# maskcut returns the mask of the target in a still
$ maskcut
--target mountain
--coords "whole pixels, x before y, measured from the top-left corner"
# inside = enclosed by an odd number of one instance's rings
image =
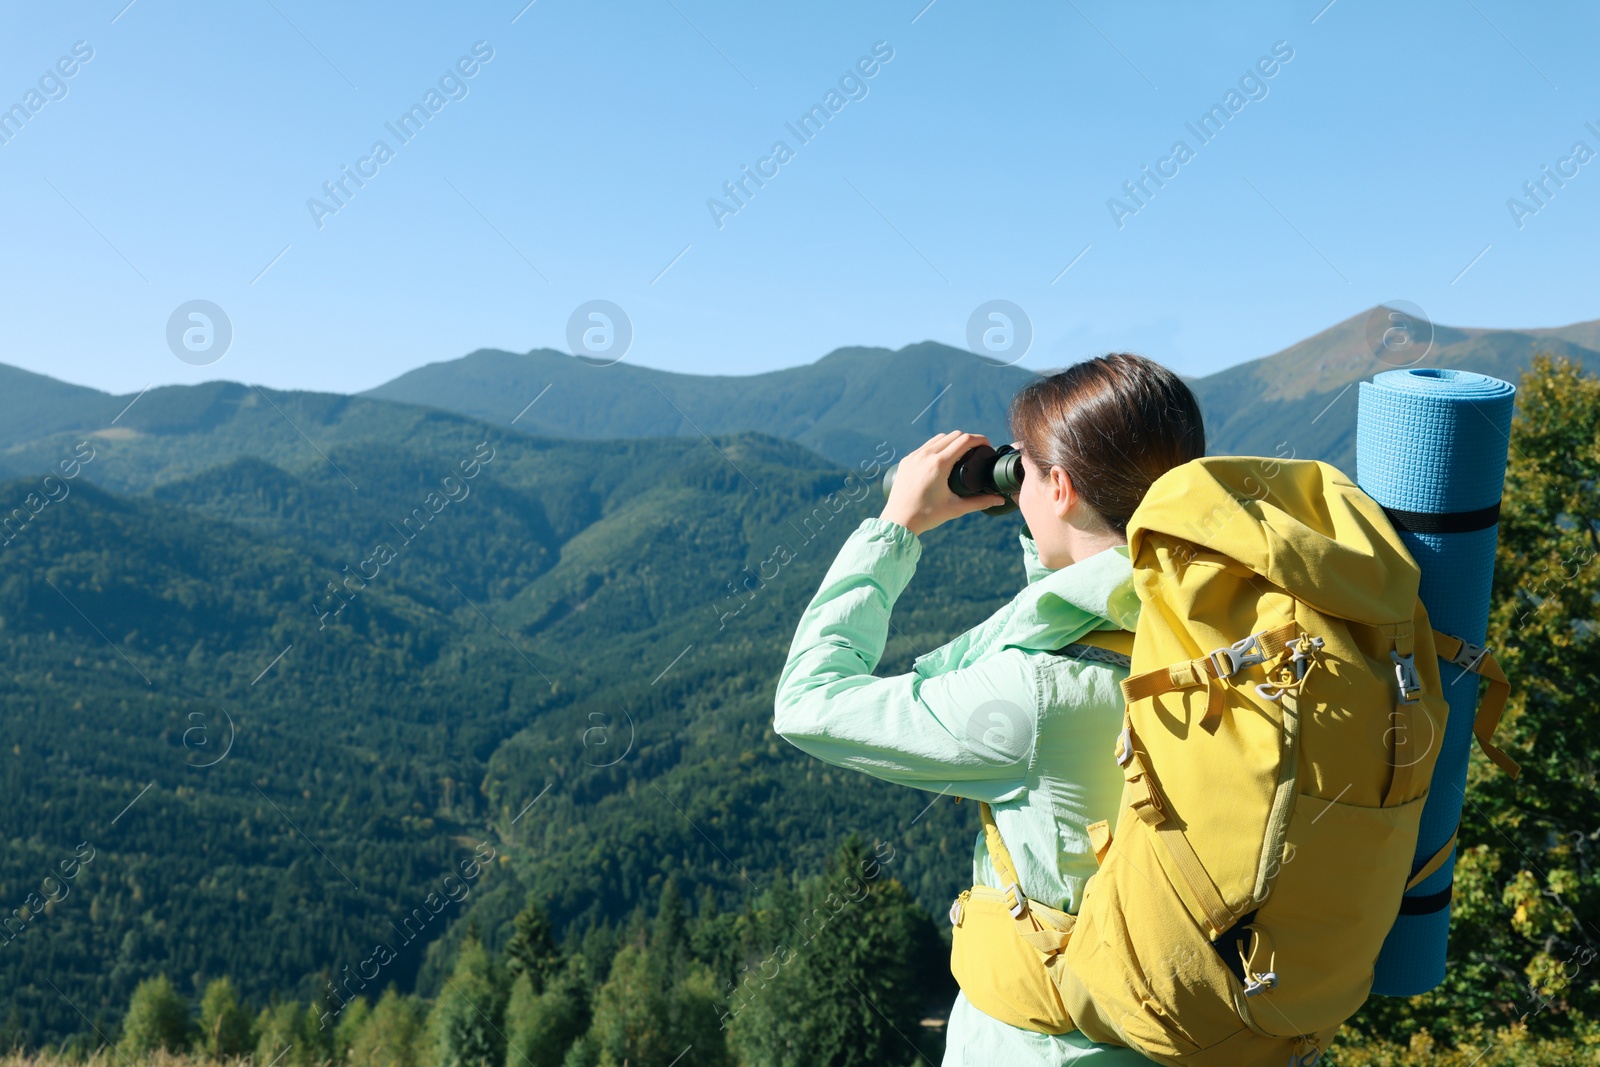
[[[71,384],[0,363],[0,449],[75,427],[102,426],[109,424],[130,397],[122,400],[96,389]]]
[[[457,411],[488,421],[570,439],[756,431],[787,437],[847,466],[870,452],[873,443],[888,439],[902,455],[938,431],[961,427],[1007,441],[1006,408],[1012,394],[1035,373],[927,340],[901,349],[851,348],[838,350],[809,365],[742,377],[681,375],[622,363],[602,367],[547,349],[520,355],[490,349],[413,370],[362,395]],[[1409,361],[1389,351],[1381,360],[1370,337],[1382,335],[1385,309],[1377,306],[1278,352],[1190,381],[1206,416],[1210,452],[1322,458],[1346,470],[1354,470],[1355,391],[1345,387]],[[1515,381],[1537,351],[1549,351],[1600,367],[1600,320],[1550,329],[1498,330],[1434,325],[1432,346],[1415,364],[1467,369]]]
[[[521,355],[482,349],[460,359],[422,366],[362,395],[441,408],[537,434],[570,439],[701,435],[756,430],[794,440],[847,467],[871,456],[878,442],[888,440],[902,455],[942,429],[957,427],[987,434],[998,443],[1006,439],[1006,406],[1011,396],[1033,373],[929,341],[892,351],[880,348],[840,348],[812,364],[747,376],[706,376],[673,373],[621,363],[603,366],[547,349]]]
[[[1353,317],[1277,353],[1190,381],[1205,413],[1210,450],[1216,454],[1270,455],[1322,459],[1352,473],[1355,469],[1356,382],[1408,365],[1464,369],[1516,382],[1538,351],[1563,355],[1591,368],[1600,367],[1600,320],[1551,329],[1501,330],[1434,325],[1431,347],[1422,355],[1401,355],[1403,349],[1390,350],[1380,359],[1371,338],[1384,326],[1383,307]]]
[[[790,439],[848,468],[868,459],[882,442],[904,454],[941,429],[963,428],[1008,440],[1006,412],[1011,395],[1035,373],[930,341],[899,349],[845,348],[804,366],[746,376],[676,374],[622,363],[604,366],[546,349],[520,355],[491,349],[418,368],[359,396],[271,390],[228,382],[154,388],[141,395],[114,396],[0,364],[0,476],[48,470],[86,436],[115,452],[122,441],[143,440],[126,463],[107,464],[94,473],[110,489],[137,490],[245,455],[294,464],[346,439],[403,440],[441,412],[566,442],[612,439],[756,432]],[[1375,355],[1371,323],[1385,313],[1382,307],[1358,314],[1284,350],[1190,381],[1204,409],[1212,453],[1316,457],[1353,470],[1355,391],[1347,387],[1404,361]],[[1434,326],[1432,346],[1417,364],[1469,369],[1515,381],[1536,351],[1552,351],[1591,366],[1600,365],[1600,320],[1553,328],[1506,330]],[[204,434],[205,449],[191,448]]]

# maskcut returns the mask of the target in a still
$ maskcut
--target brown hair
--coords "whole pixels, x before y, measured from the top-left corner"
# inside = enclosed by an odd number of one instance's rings
[[[1176,374],[1155,362],[1137,355],[1114,353],[1089,360],[1027,383],[1011,400],[1008,416],[1012,431],[1031,463],[1040,471],[1062,466],[1087,504],[1115,530],[1125,535],[1129,519],[1153,482],[1169,469],[1205,454],[1205,437],[1201,412],[1193,394]]]

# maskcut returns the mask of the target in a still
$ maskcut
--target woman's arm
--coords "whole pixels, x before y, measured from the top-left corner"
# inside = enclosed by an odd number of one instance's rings
[[[922,547],[912,531],[888,519],[867,519],[850,535],[803,615],[778,684],[775,702],[775,730],[798,747],[824,761],[917,788],[948,788],[953,795],[996,800],[1015,795],[1025,781],[1034,750],[1038,719],[1037,682],[1028,654],[1010,649],[963,669],[926,679],[914,673],[882,678],[872,676],[884,649],[892,606],[910,580]]]

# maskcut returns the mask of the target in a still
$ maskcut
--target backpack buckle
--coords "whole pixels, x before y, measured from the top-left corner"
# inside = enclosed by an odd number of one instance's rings
[[[1209,653],[1209,658],[1219,679],[1229,678],[1238,671],[1246,667],[1262,664],[1268,658],[1260,643],[1260,633],[1255,633],[1228,646],[1216,649]]]
[[[1396,682],[1399,695],[1397,700],[1401,704],[1408,704],[1416,702],[1422,694],[1422,686],[1415,665],[1413,654],[1402,656],[1391,650],[1391,658],[1395,665]]]
[[[1131,726],[1125,725],[1118,739],[1115,755],[1116,761],[1119,767],[1125,767],[1131,760],[1133,756],[1133,745],[1131,735]]]
[[[1449,658],[1451,663],[1469,671],[1476,670],[1482,658],[1486,656],[1488,652],[1487,646],[1473,644],[1462,639],[1457,654]]]
[[[1018,882],[1014,882],[1005,887],[1004,891],[1008,898],[1008,910],[1014,919],[1020,918],[1027,907],[1027,898]]]
[[[1302,679],[1306,675],[1312,656],[1326,645],[1323,638],[1307,635],[1295,643],[1292,654],[1291,663],[1296,680]]]
[[[1273,970],[1258,974],[1253,972],[1247,972],[1248,981],[1243,990],[1245,997],[1253,997],[1270,990],[1278,984],[1278,975]]]

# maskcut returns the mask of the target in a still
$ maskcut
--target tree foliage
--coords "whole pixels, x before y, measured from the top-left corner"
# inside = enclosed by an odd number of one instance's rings
[[[223,1060],[245,1055],[254,1050],[255,1040],[251,1018],[239,1001],[236,987],[230,978],[225,976],[209,982],[201,999],[197,1045],[200,1051],[214,1059]]]
[[[505,1041],[501,1027],[505,998],[505,984],[502,969],[491,954],[475,936],[469,936],[459,951],[455,967],[433,1008],[430,1019],[436,1050],[433,1062],[442,1067],[501,1067],[505,1057]]]
[[[257,1041],[254,1058],[256,1063],[269,1067],[320,1067],[333,1053],[332,1032],[319,1026],[318,1014],[313,1006],[294,1001],[281,1001],[263,1008],[256,1022]]]
[[[400,995],[392,986],[380,996],[363,1024],[351,1037],[346,1050],[345,1061],[348,1067],[432,1067],[433,1062],[426,1038],[426,1008],[418,998]]]
[[[115,1024],[136,984],[164,968],[191,1001],[223,974],[251,1004],[378,993],[388,984],[433,999],[443,989],[470,914],[489,948],[503,949],[525,896],[536,894],[554,934],[617,927],[639,905],[653,910],[666,879],[731,909],[783,870],[817,872],[848,833],[895,838],[898,878],[933,912],[959,890],[976,816],[946,803],[917,818],[931,797],[818,764],[772,733],[771,690],[798,615],[843,539],[876,505],[865,482],[795,445],[765,436],[609,442],[584,447],[585,477],[574,482],[563,443],[504,434],[465,498],[447,507],[373,580],[350,579],[339,614],[328,583],[352,573],[460,460],[474,455],[484,428],[441,416],[378,424],[386,440],[326,445],[356,491],[257,396],[267,415],[230,441],[194,431],[95,442],[101,455],[3,550],[0,585],[0,785],[10,802],[0,816],[0,914],[15,909],[0,975],[17,1009],[15,1033],[29,1047]],[[932,532],[916,583],[902,596],[883,670],[904,670],[916,654],[982,620],[1022,583],[1016,524],[985,519]],[[497,853],[455,898],[443,884],[480,843]],[[309,401],[283,409],[312,433],[323,415]],[[102,491],[86,479],[102,467],[133,495]],[[796,553],[777,573],[761,565],[783,539]],[[368,963],[380,941],[394,951],[375,979]],[[26,498],[34,483],[0,483],[0,497]],[[590,974],[599,983],[615,951],[604,951]],[[68,890],[45,910],[26,902]],[[228,458],[252,449],[275,460]]]
[[[530,894],[524,907],[515,917],[512,936],[506,948],[506,965],[508,973],[514,978],[526,975],[531,994],[541,994],[560,968],[562,956],[547,912],[535,895]]]
[[[144,980],[134,991],[122,1027],[122,1045],[129,1055],[146,1055],[158,1051],[177,1051],[186,1048],[192,1035],[188,1006],[175,990],[165,974]]]
[[[530,898],[511,924],[520,933],[498,954],[471,932],[460,942],[441,990],[430,1004],[389,987],[375,1003],[355,996],[336,1014],[299,1001],[280,1001],[264,1007],[252,1028],[230,979],[212,980],[202,998],[198,1053],[217,1062],[253,1049],[257,1067],[668,1067],[693,1049],[692,1063],[712,1067],[899,1065],[938,1055],[936,1038],[913,1043],[922,1013],[947,1006],[953,991],[935,977],[943,968],[944,947],[924,910],[880,860],[893,852],[884,842],[871,850],[852,838],[834,856],[825,875],[779,880],[738,911],[719,912],[708,894],[694,910],[669,879],[650,914],[636,908],[620,938],[572,932],[562,944],[547,936],[539,902]],[[142,982],[127,1013],[123,1045],[138,1054],[186,1048],[193,1028],[188,1007],[164,977]]]

